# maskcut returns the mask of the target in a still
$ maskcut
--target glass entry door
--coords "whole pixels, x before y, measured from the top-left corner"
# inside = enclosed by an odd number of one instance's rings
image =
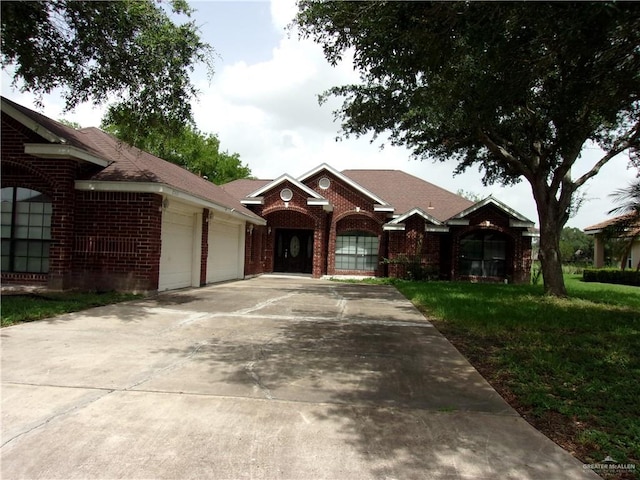
[[[289,229],[276,229],[274,269],[275,272],[300,273],[312,273],[313,263],[313,230]]]

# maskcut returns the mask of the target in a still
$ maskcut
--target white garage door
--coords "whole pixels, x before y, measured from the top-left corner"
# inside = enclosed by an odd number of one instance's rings
[[[160,263],[159,290],[167,290],[188,287],[192,284],[193,255],[194,215],[178,212],[167,211],[163,213],[161,254]]]
[[[242,239],[243,225],[212,221],[209,228],[208,247],[207,274],[207,283],[243,278],[244,274],[244,246]]]

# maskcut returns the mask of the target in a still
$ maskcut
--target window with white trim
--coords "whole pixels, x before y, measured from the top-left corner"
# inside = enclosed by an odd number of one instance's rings
[[[35,190],[19,187],[2,187],[1,192],[1,271],[6,272],[33,273],[47,273],[49,269],[49,251],[51,240],[51,227],[52,205],[49,197]]]

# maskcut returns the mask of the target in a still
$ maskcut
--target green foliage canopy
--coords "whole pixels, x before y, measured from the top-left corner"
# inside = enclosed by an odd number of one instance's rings
[[[593,237],[584,233],[581,229],[573,227],[565,227],[562,231],[560,239],[560,251],[563,262],[567,262],[585,260],[589,260],[593,259],[594,243]]]
[[[41,96],[60,88],[68,110],[87,100],[100,104],[117,97],[120,110],[125,109],[135,116],[141,129],[150,125],[164,125],[167,129],[178,131],[191,117],[191,101],[197,92],[188,75],[197,63],[205,63],[211,72],[212,47],[201,41],[194,21],[175,25],[159,2],[152,0],[122,0],[105,2],[61,0],[41,1],[1,1],[2,68],[13,73],[13,82],[24,91],[29,91]],[[185,0],[171,0],[169,5],[174,14],[190,17],[192,12]]]
[[[179,132],[170,134],[162,128],[150,129],[142,136],[138,135],[135,129],[131,130],[126,122],[122,124],[107,122],[115,118],[107,116],[103,121],[102,128],[123,141],[163,159],[179,165],[190,171],[206,178],[210,181],[218,185],[242,178],[248,178],[252,175],[249,167],[242,163],[238,153],[231,154],[226,151],[220,151],[220,141],[216,135],[203,133],[191,125],[185,125]]]

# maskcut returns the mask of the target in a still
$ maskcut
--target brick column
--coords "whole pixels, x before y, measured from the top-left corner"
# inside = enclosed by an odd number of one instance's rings
[[[73,254],[75,211],[75,162],[71,160],[59,160],[56,169],[56,187],[53,193],[52,204],[52,242],[50,250],[48,288],[59,290],[66,288],[71,281],[71,277]],[[96,216],[100,216],[100,212],[95,212]]]

